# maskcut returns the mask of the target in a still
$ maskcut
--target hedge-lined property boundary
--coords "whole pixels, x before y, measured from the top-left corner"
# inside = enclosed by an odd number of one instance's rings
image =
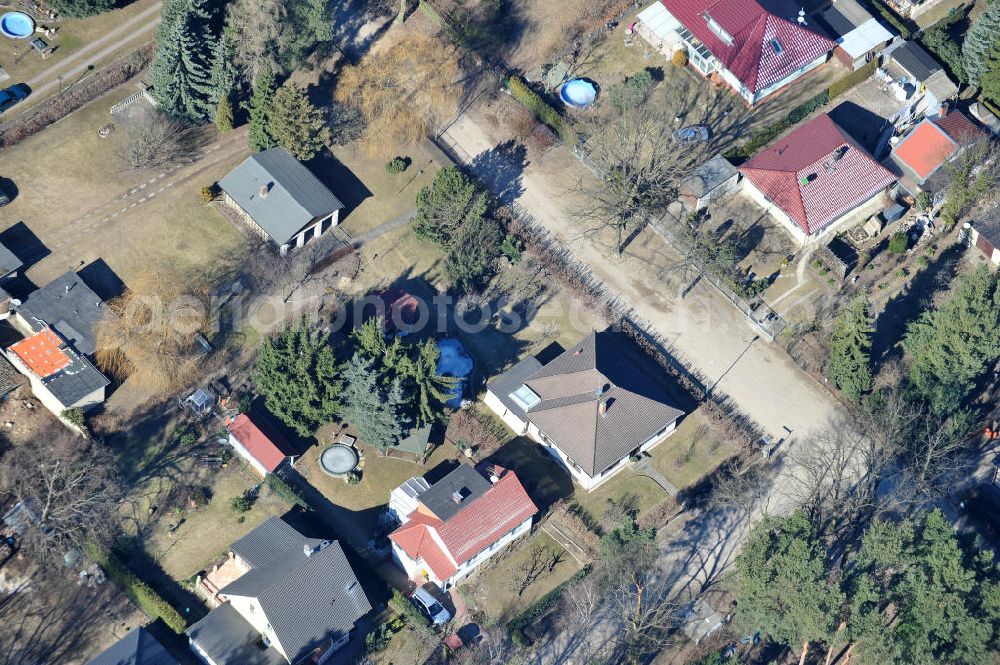
[[[526,642],[523,632],[524,628],[539,618],[559,601],[567,589],[583,580],[590,572],[590,566],[581,569],[568,579],[561,583],[530,605],[508,623],[508,630],[515,641]]]
[[[559,135],[562,141],[570,147],[575,146],[577,139],[576,132],[562,115],[529,87],[525,81],[518,75],[510,75],[505,82],[506,88],[514,98],[524,106],[534,115],[536,119],[549,127]]]
[[[150,43],[117,60],[83,81],[44,101],[33,109],[5,124],[0,127],[0,148],[6,148],[16,144],[31,136],[135,76],[152,61],[154,45]]]
[[[88,543],[85,548],[89,557],[103,569],[109,578],[115,581],[126,595],[148,615],[153,619],[159,618],[174,631],[179,634],[185,630],[187,623],[182,615],[150,586],[129,569],[114,552],[105,549],[93,543]]]
[[[858,84],[871,76],[878,66],[878,60],[872,60],[857,70],[848,74],[834,82],[826,89],[796,107],[784,118],[766,127],[742,144],[723,154],[728,160],[740,163],[752,156],[756,151],[770,143],[785,131]]]
[[[291,506],[298,506],[305,509],[310,508],[304,496],[294,487],[282,478],[272,472],[266,477],[265,484],[271,492],[283,500]]]

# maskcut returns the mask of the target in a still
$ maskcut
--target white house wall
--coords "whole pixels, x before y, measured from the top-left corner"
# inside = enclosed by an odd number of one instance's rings
[[[527,431],[527,423],[519,418],[517,415],[510,411],[492,391],[488,390],[484,399],[484,404],[503,420],[504,423],[518,435],[524,435]]]
[[[231,432],[229,435],[229,442],[237,454],[242,458],[262,477],[266,477],[268,473],[267,469],[255,458],[250,453]]]
[[[804,231],[779,207],[770,201],[754,184],[749,178],[743,178],[743,191],[757,204],[774,219],[781,224],[792,237],[801,244],[805,244],[808,237]]]
[[[507,533],[499,539],[487,549],[480,552],[458,567],[457,571],[448,581],[449,584],[455,584],[460,580],[482,565],[499,552],[507,545],[524,535],[530,530],[533,518],[529,517],[511,531]]]
[[[273,647],[288,661],[288,657],[273,631],[266,616],[260,606],[256,598],[241,596],[226,596],[234,609],[260,634],[267,638]]]

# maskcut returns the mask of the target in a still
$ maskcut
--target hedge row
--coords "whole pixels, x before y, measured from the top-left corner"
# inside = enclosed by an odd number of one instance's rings
[[[86,548],[88,556],[104,570],[108,577],[115,581],[126,595],[148,615],[153,619],[160,618],[173,630],[180,635],[187,626],[187,622],[181,614],[151,587],[137,576],[112,552],[108,551],[93,543],[87,543]]]
[[[93,75],[66,89],[60,94],[46,100],[33,109],[9,122],[0,129],[0,148],[6,148],[16,144],[59,120],[103,94],[124,83],[136,75],[152,61],[154,46],[151,42],[111,64]]]
[[[741,162],[753,155],[757,150],[770,143],[786,130],[802,120],[814,111],[828,103],[829,99],[829,90],[825,90],[801,104],[790,112],[788,116],[766,127],[760,132],[739,146],[725,153],[724,156],[732,161]]]
[[[295,488],[288,483],[282,478],[272,472],[266,477],[265,484],[271,492],[283,500],[291,506],[299,506],[308,510],[309,506],[303,495]]]
[[[528,86],[520,76],[512,75],[506,79],[506,87],[514,98],[523,105],[541,122],[548,126],[559,135],[562,141],[570,147],[575,146],[577,140],[576,133],[563,116]]]
[[[728,159],[738,163],[746,160],[758,150],[770,143],[786,130],[798,123],[820,108],[856,85],[870,77],[878,66],[878,60],[872,60],[857,70],[850,73],[834,82],[826,89],[793,109],[786,117],[767,127],[739,146],[723,154]]]
[[[850,73],[832,83],[828,89],[828,96],[831,101],[863,81],[872,76],[878,66],[878,59],[873,59],[857,70]]]
[[[524,628],[538,619],[554,606],[561,598],[567,589],[583,580],[590,571],[590,567],[586,566],[565,581],[554,588],[529,606],[521,613],[513,618],[508,624],[508,630],[516,641],[524,641],[523,631]]]

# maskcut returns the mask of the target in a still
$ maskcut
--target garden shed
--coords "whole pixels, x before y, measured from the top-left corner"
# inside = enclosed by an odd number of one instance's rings
[[[738,190],[739,170],[721,155],[716,155],[692,171],[691,175],[680,184],[680,199],[687,209],[697,211],[706,207],[711,201]]]

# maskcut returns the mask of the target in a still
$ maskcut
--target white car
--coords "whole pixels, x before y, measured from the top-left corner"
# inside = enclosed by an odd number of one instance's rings
[[[423,588],[419,587],[412,594],[411,599],[414,603],[429,620],[436,626],[445,624],[451,619],[451,615],[432,594]]]

